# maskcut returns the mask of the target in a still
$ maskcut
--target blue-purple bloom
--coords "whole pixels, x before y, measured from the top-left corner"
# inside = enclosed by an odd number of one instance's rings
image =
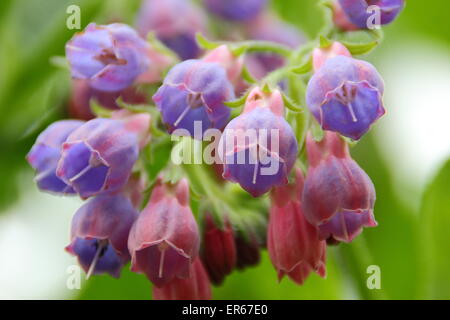
[[[125,185],[131,173],[132,168],[138,157],[139,147],[139,134],[129,129],[125,121],[111,119],[97,118],[87,122],[72,133],[67,139],[63,146],[62,154],[57,167],[57,176],[70,186],[83,198],[87,198],[107,191],[110,192],[118,191],[121,187]]]
[[[363,227],[373,227],[377,225],[374,219],[373,210],[376,196],[373,183],[368,176],[351,157],[346,143],[337,133],[327,132],[321,142],[317,142],[309,135],[306,143],[309,166],[303,190],[302,203],[305,216],[309,223],[317,227],[319,231],[319,238],[334,243],[338,241],[350,242],[362,231]]]
[[[308,107],[324,130],[335,131],[347,137],[357,140],[361,138],[370,128],[373,123],[385,113],[382,100],[382,96],[384,91],[384,85],[381,77],[373,65],[367,62],[344,56],[337,56],[327,60],[323,66],[319,68],[310,80],[308,84],[306,96],[306,102]]]
[[[72,194],[76,192],[73,189],[63,181],[56,176],[56,169],[59,158],[60,160],[61,148],[62,145],[70,134],[84,123],[83,121],[73,120],[62,120],[52,124],[39,135],[36,141],[26,158],[29,163],[36,171],[36,175],[35,180],[39,188],[44,191],[62,194]]]
[[[275,91],[266,98],[259,88],[255,88],[250,94],[247,100],[245,109],[241,115],[231,121],[226,127],[219,143],[219,155],[224,165],[223,177],[230,181],[239,183],[241,187],[255,197],[261,196],[275,186],[286,184],[288,177],[297,157],[298,147],[296,139],[292,129],[283,116],[284,108],[281,96],[279,91]]]
[[[128,249],[127,243],[130,229],[137,217],[138,213],[134,208],[130,200],[124,196],[119,194],[116,195],[106,194],[91,199],[80,208],[73,217],[71,231],[71,242],[65,249],[70,253],[78,257],[78,261],[86,273],[95,275],[104,273],[108,273],[115,277],[119,277],[122,268],[131,258]]]
[[[265,8],[267,4],[267,0],[205,0],[205,4],[210,11],[215,14],[227,20],[240,21],[247,21],[255,17]]]
[[[124,24],[117,23],[106,25],[98,25],[92,23],[87,26],[85,30],[76,34],[66,45],[66,56],[69,62],[71,69],[72,77],[76,79],[87,79],[92,87],[98,90],[105,91],[118,91],[129,87],[142,74],[147,71],[150,65],[149,52],[150,48],[148,43],[138,35],[136,31],[130,27]]]
[[[170,133],[177,129],[185,129],[193,137],[197,139],[202,139],[194,134],[194,122],[201,122],[201,135],[208,129],[213,128],[222,129],[226,124],[230,116],[230,109],[224,103],[224,102],[235,98],[233,87],[227,77],[225,69],[217,63],[211,63],[200,60],[187,60],[178,64],[171,69],[164,80],[163,84],[158,90],[153,99],[156,105],[161,112],[163,121],[168,127]]]
[[[200,53],[200,49],[197,44],[195,36],[197,32],[206,32],[206,18],[202,10],[190,0],[144,0],[136,22],[139,33],[145,38],[150,31],[155,32],[156,36],[168,47],[177,53],[182,60],[197,58]],[[182,17],[179,16],[182,12]]]
[[[380,21],[381,25],[389,24],[394,20],[403,8],[405,4],[405,0],[339,0],[339,4],[342,10],[346,17],[349,21],[360,29],[364,29],[368,28],[368,22],[370,19],[370,17],[374,15],[374,11],[370,10],[370,6],[377,6],[380,11]]]

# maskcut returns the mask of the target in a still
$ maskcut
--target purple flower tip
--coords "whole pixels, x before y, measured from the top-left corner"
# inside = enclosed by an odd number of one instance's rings
[[[396,18],[403,8],[405,4],[405,0],[338,0],[339,4],[347,19],[356,26],[361,29],[366,29],[371,20],[371,16],[377,15],[377,10],[379,10],[380,25],[384,25],[390,23]],[[372,6],[376,10],[371,10]],[[377,22],[373,19],[373,23]]]
[[[203,133],[208,129],[213,128],[222,129],[227,122],[230,116],[230,110],[223,102],[234,99],[234,93],[233,88],[227,77],[225,69],[216,63],[211,63],[198,60],[187,60],[178,64],[172,68],[164,80],[163,84],[158,90],[153,99],[156,105],[161,112],[163,121],[168,126],[168,130],[171,134],[177,129],[183,129],[187,132],[183,133],[179,130],[176,134],[183,135],[190,135],[197,139],[202,139]],[[202,125],[198,133],[194,130],[196,122]]]
[[[307,105],[323,129],[337,132],[354,140],[358,140],[369,130],[371,125],[385,113],[383,105],[382,98],[384,87],[382,78],[373,66],[367,62],[340,55],[329,59],[316,72],[308,83],[306,98]]]
[[[127,25],[118,23],[97,26],[95,23],[90,23],[83,32],[77,33],[66,45],[66,55],[71,67],[72,77],[76,79],[87,79],[92,87],[98,90],[105,91],[118,91],[126,88],[133,84],[137,77],[146,71],[149,67],[150,61],[148,56],[149,48],[149,44],[137,34],[137,32]]]
[[[97,274],[108,273],[115,277],[119,277],[122,267],[130,260],[130,256],[127,246],[127,242],[130,229],[137,216],[137,212],[129,199],[122,195],[101,195],[90,200],[86,203],[77,211],[72,220],[71,239],[71,243],[66,247],[66,251],[78,257],[78,261],[87,274]]]
[[[241,187],[255,197],[261,196],[275,186],[287,183],[287,176],[292,168],[297,157],[298,147],[295,136],[290,126],[283,117],[284,107],[280,93],[276,91],[267,97],[256,87],[249,96],[243,113],[228,124],[219,142],[219,154],[224,165],[223,177],[228,180],[239,183]]]
[[[72,187],[56,176],[56,169],[59,158],[60,160],[61,148],[62,145],[70,134],[84,123],[83,121],[71,120],[63,120],[52,124],[38,136],[36,141],[26,158],[29,163],[37,173],[35,179],[39,189],[49,192],[63,194],[71,194],[75,193]]]
[[[205,4],[210,11],[215,14],[227,20],[242,21],[246,21],[251,19],[255,17],[264,9],[267,4],[267,0],[205,0]]]
[[[138,156],[139,144],[139,137],[138,133],[127,128],[126,122],[119,120],[97,118],[87,122],[72,133],[63,145],[62,155],[59,161],[56,173],[59,178],[69,185],[83,198],[87,198],[107,191],[110,192],[118,191],[121,187],[125,185],[131,173],[132,168]]]

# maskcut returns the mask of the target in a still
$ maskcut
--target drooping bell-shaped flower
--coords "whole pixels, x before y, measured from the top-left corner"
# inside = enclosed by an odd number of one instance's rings
[[[222,129],[226,124],[230,116],[230,109],[223,103],[235,98],[233,87],[227,77],[226,70],[217,63],[205,62],[201,60],[187,60],[178,64],[171,69],[164,80],[163,84],[158,90],[153,99],[156,105],[161,112],[163,122],[167,125],[169,133],[173,133],[179,135],[189,135],[199,140],[203,139],[203,134],[206,130],[211,128]],[[197,130],[194,129],[197,124],[199,126]]]
[[[89,85],[97,90],[106,91],[120,91],[132,85],[135,80],[149,69],[150,65],[149,53],[150,47],[148,43],[142,38],[138,34],[135,30],[125,24],[117,23],[106,25],[97,25],[91,22],[82,32],[75,34],[73,38],[66,44],[66,56],[69,62],[73,79],[85,79],[89,81]]]
[[[297,168],[295,181],[293,184],[274,188],[271,193],[272,204],[271,205],[268,229],[268,250],[272,263],[277,271],[279,280],[280,280],[286,275],[301,286],[312,271],[317,272],[321,277],[325,277],[326,273],[325,257],[326,255],[326,242],[323,240],[319,240],[317,228],[311,224],[305,219],[301,204],[301,195],[302,197],[304,179],[301,170]]]
[[[370,129],[371,125],[385,113],[382,100],[384,89],[383,80],[377,71],[370,63],[342,55],[338,55],[325,61],[325,63],[317,70],[308,83],[306,95],[306,102],[308,107],[324,130],[334,131],[339,133],[344,136],[357,140],[359,139]]]
[[[199,233],[197,225],[189,205],[189,188],[186,180],[182,179],[175,185],[169,185],[158,181],[152,192],[149,202],[136,221],[130,233],[128,245],[132,258],[132,271],[144,273],[156,286],[161,287],[167,284],[174,279],[179,278],[185,279],[189,277],[190,265],[198,255],[199,247]]]
[[[119,277],[122,267],[130,260],[130,256],[127,245],[130,228],[137,217],[137,212],[128,198],[120,194],[108,194],[98,196],[89,200],[77,211],[72,220],[71,235],[71,243],[65,248],[69,253],[77,257],[80,265],[89,276],[92,274],[96,275],[104,273],[108,273],[115,277]]]
[[[373,184],[368,176],[351,157],[346,142],[335,133],[326,132],[324,139],[320,142],[315,142],[311,136],[307,136],[307,150],[309,166],[302,197],[302,203],[305,217],[310,223],[319,229],[319,239],[335,240],[345,242],[350,242],[362,231],[363,227],[373,227],[377,225],[374,219],[373,210],[376,196]]]
[[[215,284],[221,284],[226,276],[231,273],[235,266],[237,257],[236,248],[234,237],[234,232],[229,221],[225,220],[222,228],[218,227],[215,223],[211,214],[207,213],[205,216],[202,259],[211,280]]]
[[[246,21],[250,20],[255,17],[264,9],[267,4],[267,0],[204,0],[205,4],[208,10],[224,19],[228,20],[237,21]]]
[[[194,3],[190,0],[144,0],[137,18],[137,28],[140,34],[145,38],[149,32],[155,32],[156,36],[168,47],[177,53],[182,60],[197,58],[200,53],[200,49],[197,44],[195,36],[197,32],[205,33],[206,29],[206,18],[202,10]],[[182,12],[182,17],[179,16]]]
[[[339,26],[345,30],[366,29],[374,27],[378,24],[383,25],[391,23],[396,18],[403,8],[405,4],[405,0],[339,0],[334,3],[335,10],[339,13],[336,15],[338,19],[335,18]],[[345,17],[339,16],[343,14]],[[354,24],[355,28],[351,27]]]
[[[84,199],[104,192],[114,192],[122,188],[127,182],[138,156],[140,139],[142,133],[136,130],[134,126],[135,121],[118,120],[114,119],[97,118],[87,122],[74,131],[67,139],[62,148],[62,153],[56,172],[57,176],[70,186]],[[145,121],[149,121],[145,114]]]
[[[212,299],[211,286],[207,273],[199,258],[196,258],[190,267],[190,276],[184,279],[176,278],[172,280],[168,283],[161,287],[153,286],[153,300],[208,300]]]
[[[243,113],[228,124],[225,129],[219,143],[219,156],[224,165],[223,178],[240,184],[242,188],[255,197],[261,196],[275,186],[287,183],[287,177],[294,164],[298,150],[296,138],[290,126],[284,118],[284,106],[281,94],[277,89],[268,95],[256,87],[248,96]]]
[[[57,165],[61,155],[61,147],[71,133],[83,124],[83,121],[73,120],[62,120],[52,124],[39,135],[35,143],[30,151],[27,155],[26,159],[36,172],[35,181],[40,190],[58,194],[74,194],[75,192],[73,188],[57,177],[56,172]]]

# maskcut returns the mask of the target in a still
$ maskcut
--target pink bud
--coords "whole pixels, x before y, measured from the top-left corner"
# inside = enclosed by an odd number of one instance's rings
[[[345,46],[338,42],[333,42],[329,47],[323,48],[318,48],[314,49],[312,55],[313,63],[313,67],[314,71],[317,71],[327,60],[336,56],[341,55],[349,57],[351,57],[351,53],[349,51]]]
[[[311,272],[314,271],[324,278],[326,274],[325,258],[326,254],[326,242],[318,239],[318,233],[316,227],[307,222],[304,216],[300,201],[303,188],[303,175],[300,169],[296,170],[296,180],[294,184],[274,188],[271,194],[272,204],[270,212],[270,217],[268,229],[268,249],[271,260],[278,273],[279,280],[281,280],[285,274],[298,284],[302,285]]]
[[[155,286],[153,288],[153,300],[208,300],[212,299],[210,283],[206,272],[199,258],[196,258],[192,264],[190,269],[190,277],[183,279],[176,278],[171,281],[162,287],[159,288]]]
[[[248,113],[258,107],[262,108],[266,107],[276,115],[279,116],[284,116],[284,103],[281,94],[279,90],[275,90],[271,93],[267,93],[263,92],[261,88],[255,87],[249,94],[246,100],[245,106],[243,112],[244,113]]]
[[[222,45],[209,52],[202,60],[206,62],[211,62],[220,64],[226,71],[229,81],[234,85],[238,84],[242,70],[243,64],[243,56],[238,57],[233,54],[227,45]]]
[[[216,227],[211,214],[207,213],[205,216],[204,244],[202,259],[204,263],[212,282],[216,284],[222,283],[226,275],[230,274],[234,268],[236,264],[237,255],[233,229],[229,221],[225,219],[223,228]]]
[[[143,272],[156,286],[160,287],[177,278],[187,278],[189,274],[189,267],[191,263],[198,254],[199,248],[199,234],[197,225],[189,205],[189,189],[187,180],[183,179],[175,185],[164,184],[159,180],[154,188],[148,204],[139,216],[132,228],[128,242],[128,246],[132,257],[132,272]]]

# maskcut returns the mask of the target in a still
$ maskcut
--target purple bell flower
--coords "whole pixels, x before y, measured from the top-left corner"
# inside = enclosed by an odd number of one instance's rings
[[[163,42],[168,47],[177,53],[182,60],[197,58],[201,51],[196,42],[195,36],[197,32],[205,33],[206,29],[206,18],[202,10],[190,0],[144,0],[138,16],[136,24],[139,32],[145,38],[149,32],[154,31],[159,40]],[[182,18],[179,17],[182,12]]]
[[[138,214],[129,199],[122,195],[108,195],[101,195],[91,199],[80,208],[73,217],[71,233],[71,243],[65,248],[69,253],[78,257],[78,261],[85,272],[90,276],[104,273],[108,273],[115,277],[119,277],[122,268],[131,258],[128,250],[127,243],[130,229],[136,219]]]
[[[139,147],[139,134],[127,126],[127,122],[120,120],[97,118],[87,122],[72,133],[63,145],[62,155],[57,168],[57,176],[69,185],[83,198],[87,198],[107,191],[112,192],[117,191],[126,184],[131,172],[133,166],[138,157]]]
[[[374,12],[367,9],[371,6],[377,6],[380,11],[380,24],[383,25],[391,23],[398,15],[403,8],[405,4],[405,0],[339,0],[339,5],[348,20],[357,27],[361,29],[365,29],[368,28],[368,22],[372,19],[370,19]]]
[[[204,132],[208,129],[213,128],[222,129],[226,124],[230,116],[230,108],[224,105],[224,102],[235,98],[233,87],[227,77],[226,70],[217,63],[211,63],[200,60],[187,60],[178,64],[171,69],[164,80],[163,84],[158,90],[153,99],[156,105],[161,112],[163,121],[168,127],[169,134],[173,132],[177,129],[183,129],[187,130],[188,134],[197,139],[201,140]],[[201,125],[201,131],[197,133],[194,129],[195,122]],[[180,135],[185,135],[179,132]]]
[[[346,142],[335,133],[326,132],[324,139],[320,142],[315,142],[310,134],[307,138],[306,143],[309,166],[302,196],[302,204],[305,217],[310,223],[318,228],[320,239],[333,243],[342,241],[351,242],[356,236],[362,232],[363,227],[373,227],[377,225],[373,214],[373,210],[376,197],[374,185],[368,176],[351,157]]]
[[[56,176],[56,167],[61,154],[61,147],[69,135],[85,122],[76,120],[63,120],[52,124],[38,136],[36,141],[26,158],[29,163],[37,173],[35,179],[35,180],[40,190],[53,193],[66,194],[71,194],[75,193],[72,187]]]
[[[370,128],[373,123],[385,113],[382,100],[384,89],[383,80],[377,71],[370,63],[341,55],[329,59],[320,67],[310,80],[307,87],[306,98],[306,102],[308,107],[324,130],[334,131],[339,133],[344,136],[357,140],[361,138]]]
[[[117,91],[122,90],[128,87],[142,74],[148,70],[150,64],[149,53],[150,48],[148,43],[138,35],[138,33],[130,27],[124,24],[116,23],[108,25],[97,25],[91,22],[83,32],[77,33],[66,45],[66,56],[70,64],[72,77],[76,79],[88,79],[90,86],[98,90],[105,91]]]
[[[219,155],[224,165],[223,177],[230,181],[239,183],[241,187],[255,197],[261,196],[275,186],[286,184],[288,175],[296,160],[298,149],[296,138],[291,128],[283,116],[284,107],[280,91],[275,91],[268,96],[256,87],[249,95],[243,113],[228,124],[225,129],[219,143]]]
[[[190,265],[198,255],[200,241],[198,227],[189,204],[189,186],[186,179],[182,179],[174,185],[163,183],[160,178],[156,184],[147,205],[141,213],[131,229],[128,241],[128,245],[132,258],[131,271],[144,273],[155,286],[162,287],[178,278],[187,279],[190,275]]]
[[[205,4],[209,11],[227,20],[240,21],[246,21],[251,19],[255,17],[265,8],[267,4],[267,0],[205,0]]]

